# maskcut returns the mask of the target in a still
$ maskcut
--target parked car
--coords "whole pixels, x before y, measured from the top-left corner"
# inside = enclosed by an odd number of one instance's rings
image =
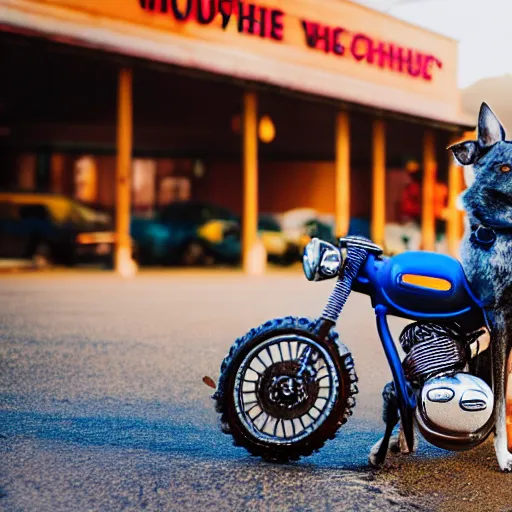
[[[301,249],[298,243],[286,236],[275,216],[268,214],[259,216],[258,225],[258,232],[268,255],[268,261],[274,263],[282,265],[288,265],[300,260],[302,255]]]
[[[241,218],[228,209],[205,202],[184,201],[173,203],[167,206],[152,219],[133,217],[131,227],[131,234],[137,244],[140,264],[164,264],[205,265],[217,263],[236,264],[241,261]],[[269,261],[286,264],[296,261],[298,257],[298,246],[287,241],[278,224],[272,218],[264,217],[259,220],[259,235],[266,249]]]
[[[113,263],[115,235],[110,217],[87,207],[76,201],[62,195],[46,193],[8,192],[0,192],[0,257],[14,259],[31,259],[35,266],[45,266],[51,264],[61,264],[69,266],[82,263],[100,263],[111,267]]]
[[[279,223],[284,234],[287,238],[294,241],[299,245],[301,254],[304,248],[314,236],[334,244],[337,244],[334,225],[335,224],[334,215],[330,214],[321,213],[312,208],[295,208],[277,215],[276,218]],[[357,235],[370,238],[370,223],[368,219],[363,217],[351,217],[349,225],[348,235]]]
[[[310,208],[296,208],[274,216],[279,224],[284,236],[298,246],[299,259],[301,259],[304,248],[310,242],[312,238],[316,237],[335,244],[334,230],[332,224],[314,209]]]

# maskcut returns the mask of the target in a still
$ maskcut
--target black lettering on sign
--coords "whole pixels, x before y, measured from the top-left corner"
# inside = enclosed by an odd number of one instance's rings
[[[267,35],[267,17],[268,9],[264,7],[260,7],[259,9],[260,13],[259,30],[259,36],[265,38]]]
[[[259,21],[256,17],[256,6],[252,4],[248,4],[248,9],[245,9],[244,3],[240,1],[239,4],[238,27],[238,32],[247,32],[251,34],[255,34],[255,28]],[[248,23],[244,25],[244,21],[247,21]],[[244,27],[248,27],[247,29]]]
[[[333,30],[333,52],[338,55],[343,55],[345,50],[344,45],[340,42],[340,38],[342,33],[345,32],[345,29],[338,27]]]
[[[301,19],[301,23],[303,27],[307,45],[312,48],[318,48],[319,41],[323,41],[323,48],[325,53],[329,53],[331,50],[331,31],[330,27],[307,21]]]
[[[303,20],[301,22],[304,32],[306,43],[310,48],[316,48],[318,37],[318,24]]]
[[[275,40],[282,41],[283,37],[283,30],[284,28],[282,19],[284,15],[284,12],[279,10],[273,9],[271,12],[271,26],[270,37]]]
[[[152,11],[155,9],[155,0],[139,0],[139,3],[142,9]],[[162,0],[162,2],[166,2],[168,0]]]
[[[212,22],[216,14],[215,4],[215,0],[198,0],[197,17],[197,22],[203,25],[206,25]]]
[[[186,8],[183,12],[178,5],[178,0],[170,0],[173,14],[177,21],[186,21],[190,15],[192,8],[192,0],[180,0],[180,4],[186,1]],[[168,0],[162,0],[165,2]]]
[[[228,24],[233,13],[234,2],[237,0],[218,0],[218,7],[222,17],[222,29],[225,30]]]

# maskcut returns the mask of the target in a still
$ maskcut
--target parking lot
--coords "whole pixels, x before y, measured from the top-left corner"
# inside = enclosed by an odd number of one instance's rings
[[[472,452],[454,455],[422,444],[414,457],[393,456],[380,474],[367,467],[367,451],[382,433],[380,389],[391,378],[375,329],[369,299],[354,293],[338,326],[343,340],[352,350],[360,379],[358,401],[353,417],[317,455],[286,466],[266,464],[233,446],[229,437],[221,433],[210,396],[213,390],[202,383],[204,374],[217,379],[221,361],[235,338],[270,318],[292,314],[314,316],[321,312],[333,283],[308,283],[298,269],[272,270],[265,276],[249,278],[236,271],[143,271],[133,280],[123,280],[112,274],[96,271],[59,271],[0,276],[0,503],[2,510],[201,510],[402,510],[510,510],[512,491],[510,476],[498,473],[491,442]],[[405,323],[396,319],[390,323],[396,335]]]

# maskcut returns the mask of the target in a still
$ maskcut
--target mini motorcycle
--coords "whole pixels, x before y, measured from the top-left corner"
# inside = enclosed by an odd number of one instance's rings
[[[303,258],[303,270],[308,281],[338,279],[321,316],[317,319],[286,317],[271,320],[253,329],[234,343],[223,362],[213,399],[220,414],[222,430],[232,436],[235,444],[268,461],[286,462],[310,455],[322,447],[352,415],[358,381],[352,355],[333,329],[352,290],[368,295],[375,313],[377,330],[394,379],[383,390],[385,433],[370,455],[372,465],[380,466],[385,460],[393,430],[399,422],[403,451],[414,451],[414,424],[428,442],[443,449],[455,451],[471,449],[484,441],[495,427],[495,407],[492,344],[483,306],[471,291],[459,261],[446,255],[426,252],[407,252],[390,257],[384,256],[382,249],[369,240],[361,237],[347,237],[339,240],[338,246],[315,238],[305,247]],[[402,332],[399,339],[405,358],[401,360],[387,322],[389,315],[413,320]],[[511,452],[512,438],[509,431],[508,445]]]

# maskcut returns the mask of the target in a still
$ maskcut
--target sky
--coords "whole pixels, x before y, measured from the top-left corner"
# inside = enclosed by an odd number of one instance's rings
[[[483,78],[512,73],[512,0],[352,0],[383,11],[393,16],[454,38],[459,41],[459,86],[464,88]]]

